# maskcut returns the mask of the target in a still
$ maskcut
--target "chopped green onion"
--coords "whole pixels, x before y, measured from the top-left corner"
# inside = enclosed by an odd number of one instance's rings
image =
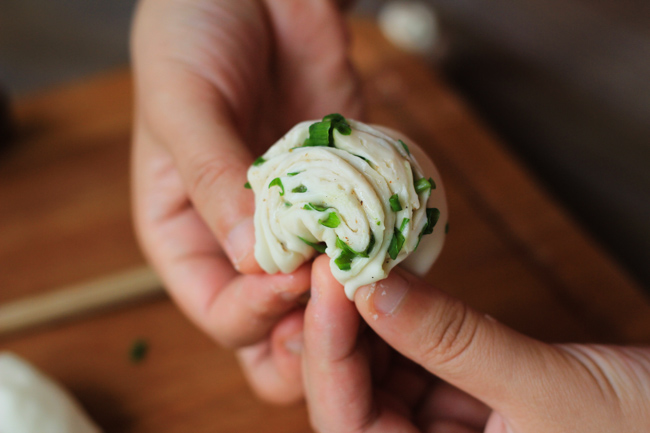
[[[367,258],[368,256],[367,252],[368,248],[372,248],[374,245],[374,236],[371,232],[371,238],[369,242],[369,245],[364,252],[358,252],[353,249],[343,241],[337,237],[336,246],[338,247],[353,257],[362,257]]]
[[[303,209],[308,210],[313,210],[321,212],[325,211],[330,208],[326,206],[323,206],[311,203],[308,203],[303,206]]]
[[[395,227],[393,236],[389,245],[388,252],[391,259],[395,260],[402,248],[405,241],[405,238],[398,228]]]
[[[341,221],[336,213],[337,212],[330,212],[327,217],[326,219],[322,220],[319,221],[320,224],[327,227],[331,228],[335,228],[339,226]]]
[[[423,235],[431,234],[440,216],[440,212],[438,208],[426,208],[427,220],[427,224],[423,230]]]
[[[416,250],[423,236],[426,235],[431,234],[440,216],[440,211],[436,208],[426,208],[427,221],[418,237],[418,242],[415,247],[414,252]]]
[[[364,256],[351,248],[343,241],[337,237],[336,246],[342,250],[341,254],[335,259],[335,263],[340,270],[351,270],[351,263],[354,258],[358,256]]]
[[[303,193],[307,191],[307,187],[306,187],[303,185],[299,185],[299,186],[292,189],[292,192],[297,193]]]
[[[255,166],[257,166],[261,165],[267,161],[261,156],[256,159],[255,160],[252,165]]]
[[[370,239],[367,248],[362,252],[358,252],[354,250],[347,244],[344,241],[337,237],[336,244],[337,247],[342,250],[340,255],[335,259],[335,263],[340,270],[350,270],[352,261],[356,257],[368,258],[369,254],[372,250],[375,244],[375,238],[373,233],[371,231],[370,235]]]
[[[284,204],[284,206],[288,208],[288,207],[292,207],[292,203],[285,201]]]
[[[244,184],[244,188],[248,189],[252,189],[252,188],[249,182],[247,182]]]
[[[138,363],[142,361],[146,356],[148,352],[149,347],[147,341],[141,338],[135,340],[132,345],[129,352],[129,357],[132,363]]]
[[[367,247],[364,253],[365,255],[361,257],[368,257],[372,250],[375,244],[375,238],[374,233],[370,232],[370,239]]]
[[[357,154],[353,154],[353,155],[358,157],[362,159],[368,163],[368,164],[372,166],[372,164],[370,160],[362,156]]]
[[[273,186],[279,186],[281,189],[280,196],[283,196],[285,192],[285,191],[284,187],[280,178],[274,178],[269,184],[269,188],[271,188]]]
[[[429,183],[431,184],[431,188],[434,189],[436,189],[436,184],[432,178],[429,178]]]
[[[358,255],[357,254],[354,250],[349,247],[349,245],[342,240],[338,237],[337,236],[336,245],[336,246],[345,252],[346,252],[354,256]]]
[[[410,157],[410,151],[408,147],[404,141],[400,140],[397,141],[402,145],[408,156],[409,155]]]
[[[449,230],[449,223],[446,223],[445,226],[445,234],[448,234]]]
[[[323,118],[323,121],[330,121],[333,127],[337,129],[337,131],[343,135],[351,135],[351,127],[343,116],[337,113],[333,113],[328,115]],[[333,142],[330,144],[333,145]]]
[[[346,271],[351,269],[351,263],[353,258],[349,257],[345,253],[341,253],[341,255],[334,260],[335,263],[340,270]]]
[[[401,211],[402,207],[399,200],[398,194],[395,194],[389,198],[389,201],[391,209],[395,212]]]
[[[309,126],[309,137],[304,141],[303,146],[308,147],[326,146],[330,146],[330,137],[331,121],[323,121],[321,122],[317,122]]]
[[[351,135],[351,128],[344,117],[338,113],[333,113],[324,117],[321,122],[317,122],[309,126],[309,136],[302,145],[306,147],[325,146],[334,147],[333,129],[335,129],[342,135]]]
[[[417,193],[420,194],[432,188],[432,184],[431,183],[428,179],[424,178],[420,178],[415,182],[414,186]]]
[[[410,220],[409,218],[404,218],[399,229],[395,226],[393,237],[389,245],[388,252],[391,259],[395,260],[402,248],[405,240],[403,233],[406,227]]]
[[[337,247],[341,248],[342,250],[341,254],[335,259],[335,263],[340,270],[350,270],[352,261],[356,256],[353,251],[347,245],[337,237],[337,241],[336,243]]]
[[[302,172],[290,172],[292,173],[288,173],[287,176],[291,177],[295,176],[300,173]]]
[[[312,247],[317,251],[320,253],[325,253],[326,248],[326,244],[323,242],[319,243],[315,243],[307,240],[299,236],[298,237],[298,238],[308,245]]]

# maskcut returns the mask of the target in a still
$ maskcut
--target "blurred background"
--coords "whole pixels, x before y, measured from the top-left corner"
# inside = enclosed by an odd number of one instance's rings
[[[418,53],[440,71],[564,205],[644,286],[650,285],[650,3],[640,0],[431,0],[413,1],[359,0],[352,13],[378,18],[387,37],[404,48]],[[1,0],[0,5],[0,84],[12,98],[128,64],[128,34],[134,0]]]

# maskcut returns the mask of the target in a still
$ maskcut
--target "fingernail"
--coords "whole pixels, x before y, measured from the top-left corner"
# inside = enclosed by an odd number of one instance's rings
[[[303,347],[303,337],[302,333],[299,333],[289,337],[284,341],[284,345],[287,351],[294,354],[298,355],[302,353]]]
[[[385,314],[393,314],[397,309],[409,290],[410,285],[407,280],[397,273],[393,272],[390,277],[377,283],[376,287],[372,296],[374,305],[377,312]]]
[[[238,269],[240,264],[251,252],[255,242],[254,224],[253,217],[247,217],[234,227],[227,236],[224,247],[235,268]]]

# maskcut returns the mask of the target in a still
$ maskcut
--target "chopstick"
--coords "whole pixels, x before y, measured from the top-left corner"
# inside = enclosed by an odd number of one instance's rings
[[[153,270],[147,266],[143,266],[103,277],[98,279],[57,289],[45,294],[29,297],[8,303],[0,306],[0,336],[21,330],[81,315],[90,312],[155,295],[163,292],[162,284]]]

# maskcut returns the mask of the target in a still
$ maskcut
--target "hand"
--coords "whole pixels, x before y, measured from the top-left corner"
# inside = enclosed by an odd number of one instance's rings
[[[290,275],[264,275],[254,259],[253,193],[243,188],[251,161],[298,121],[320,117],[334,111],[356,118],[361,113],[356,81],[346,55],[347,43],[343,20],[333,0],[143,0],[139,4],[133,28],[132,47],[136,95],[136,107],[133,158],[133,193],[136,231],[145,254],[161,276],[172,297],[197,325],[225,346],[238,348],[238,355],[255,390],[266,399],[282,403],[302,396],[299,360],[302,318],[298,300],[310,287],[310,267],[306,265]]]
[[[331,275],[326,257],[319,257],[312,266],[312,296],[305,315],[303,373],[312,424],[318,432],[398,432],[465,433],[484,431],[488,433],[649,432],[650,425],[650,349],[583,345],[548,345],[522,335],[477,312],[401,270],[393,271],[388,279],[358,290],[354,304],[347,300],[341,287]],[[395,353],[368,330],[360,330],[360,314],[376,334],[400,354]]]

